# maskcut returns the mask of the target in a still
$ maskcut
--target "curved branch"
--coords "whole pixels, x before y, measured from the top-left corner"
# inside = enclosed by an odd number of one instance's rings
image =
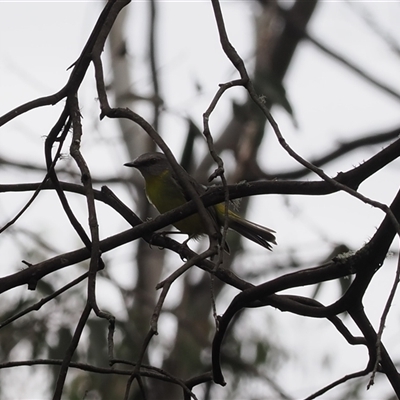
[[[321,167],[353,151],[364,147],[383,143],[397,138],[400,134],[400,127],[399,127],[389,131],[381,133],[376,133],[350,141],[340,143],[337,148],[323,156],[310,161],[314,166]],[[267,179],[299,179],[311,173],[307,168],[299,168],[299,169],[277,174],[264,173],[263,177]]]
[[[82,82],[91,61],[91,54],[95,45],[103,47],[106,39],[115,19],[122,8],[129,4],[130,0],[109,0],[106,4],[81,54],[78,59],[73,65],[74,67],[66,85],[59,91],[52,95],[43,97],[26,103],[14,109],[0,117],[0,127],[15,118],[24,113],[36,108],[48,105],[54,105],[64,98],[70,93],[76,91]]]
[[[175,377],[163,370],[159,368],[147,365],[142,365],[140,371],[141,376],[160,380],[176,384],[182,387],[185,392],[189,394],[192,398],[197,399],[190,391],[189,383],[193,386],[211,380],[210,373],[201,375],[197,377],[187,380],[189,384]],[[107,375],[117,375],[128,376],[132,374],[132,370],[100,367],[88,364],[77,362],[70,362],[69,367],[85,371]],[[33,359],[35,360],[13,361],[2,363],[0,363],[0,369],[12,368],[22,366],[44,365],[55,366],[60,366],[64,360],[56,359]],[[135,366],[135,363],[123,362],[123,364]],[[122,363],[122,360],[111,360],[115,363]],[[207,380],[207,374],[209,377]]]
[[[228,307],[223,316],[219,317],[219,327],[213,340],[213,355],[214,381],[224,386],[225,382],[220,368],[219,357],[222,341],[229,323],[236,314],[245,307],[251,307],[269,304],[278,306],[282,309],[294,312],[302,315],[320,318],[328,318],[346,311],[360,317],[354,310],[362,307],[355,307],[360,304],[366,289],[375,273],[381,266],[395,236],[396,230],[389,215],[386,215],[378,230],[372,238],[365,246],[352,256],[345,258],[336,258],[331,262],[319,267],[299,271],[279,277],[275,279],[247,289],[236,296]],[[295,303],[290,299],[275,294],[276,292],[291,288],[308,285],[334,279],[356,273],[356,277],[345,294],[338,300],[329,306],[324,307],[307,305],[303,302]],[[371,332],[372,327],[365,325],[364,329],[370,334],[366,337],[366,343],[371,354],[376,342],[376,335]],[[395,218],[400,219],[400,191],[391,205],[391,210]],[[388,355],[386,353],[386,360],[390,373],[392,373],[391,364],[387,359]],[[372,344],[370,339],[372,335]],[[390,378],[395,381],[394,377]]]

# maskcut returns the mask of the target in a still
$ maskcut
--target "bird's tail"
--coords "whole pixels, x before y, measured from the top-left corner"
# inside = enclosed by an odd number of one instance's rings
[[[276,239],[274,235],[275,231],[266,227],[257,224],[249,221],[230,211],[229,212],[229,227],[245,237],[250,240],[264,247],[269,250],[273,250],[271,244],[276,244]]]

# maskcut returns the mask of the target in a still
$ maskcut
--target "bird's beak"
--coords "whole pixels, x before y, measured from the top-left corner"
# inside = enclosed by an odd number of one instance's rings
[[[123,165],[128,167],[132,167],[136,168],[136,166],[137,166],[135,161],[131,161],[133,162],[126,163]]]

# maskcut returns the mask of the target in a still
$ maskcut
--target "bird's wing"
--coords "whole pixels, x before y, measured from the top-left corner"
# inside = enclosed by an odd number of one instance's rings
[[[206,188],[195,180],[194,178],[185,171],[185,175],[187,179],[198,195],[201,196],[206,192]],[[207,210],[211,217],[213,224],[214,228],[219,235],[221,232],[221,226],[219,222],[219,219],[217,215],[217,210],[213,207],[208,207]],[[179,187],[182,188],[182,191],[185,198],[188,201],[192,200],[188,192],[179,184]],[[174,172],[172,176],[174,180],[178,185],[178,181]],[[225,251],[229,252],[229,247],[225,242]],[[219,240],[223,239],[221,234]]]

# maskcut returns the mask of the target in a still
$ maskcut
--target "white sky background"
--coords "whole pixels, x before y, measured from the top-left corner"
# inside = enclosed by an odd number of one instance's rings
[[[369,85],[307,43],[302,43],[286,78],[286,89],[299,123],[299,130],[295,129],[290,119],[280,108],[274,108],[273,114],[290,145],[303,156],[310,159],[320,155],[334,143],[377,131],[394,128],[399,122],[398,102]],[[65,70],[77,59],[104,5],[100,2],[32,2],[0,2],[0,115],[27,101],[56,92],[66,83],[70,72]],[[163,117],[160,130],[178,157],[186,132],[186,124],[182,117],[191,116],[201,127],[201,119],[220,83],[233,79],[237,76],[220,48],[210,2],[179,2],[159,1],[158,6],[160,44],[159,62],[162,95],[168,111]],[[288,209],[281,196],[258,196],[248,217],[277,230],[279,245],[268,258],[285,262],[288,248],[299,249],[301,257],[319,262],[330,246],[321,246],[320,237],[326,237],[328,241],[344,242],[356,250],[372,236],[383,217],[382,213],[342,193],[322,198],[295,197],[287,199],[292,206]],[[396,2],[321,2],[308,29],[315,37],[400,93],[399,59],[370,30],[353,10],[358,9],[369,11],[393,37],[400,39],[400,4]],[[297,355],[297,361],[288,363],[280,380],[290,394],[304,396],[343,374],[343,368],[350,372],[364,367],[365,353],[350,347],[331,329],[320,338],[321,329],[327,324],[320,321],[310,322],[272,310],[279,335],[275,339],[281,343],[287,342]],[[82,148],[94,176],[129,176],[122,166],[126,156],[118,143],[114,122],[98,122],[92,68],[89,68],[80,96],[85,134]],[[44,166],[43,139],[58,117],[62,104],[32,111],[2,127],[0,141],[1,155],[16,161],[21,159]],[[129,39],[128,52],[132,54],[133,82],[140,94],[148,94],[151,87],[143,36],[147,39],[148,2],[134,2],[129,6],[131,14],[127,35]],[[252,49],[247,48],[253,35],[251,6],[246,2],[221,2],[229,37],[241,56],[251,64]],[[43,223],[43,204],[47,204],[46,215],[61,215],[51,199],[41,195],[41,205],[33,208],[21,221],[22,227],[38,224],[43,232],[54,232],[54,245],[63,251],[74,249],[78,244],[71,231],[58,235],[56,220],[50,217]],[[362,193],[389,204],[398,189],[398,161],[361,186]],[[366,298],[367,311],[373,322],[377,323],[394,275],[394,268],[386,268],[379,273]],[[212,132],[216,135],[230,117],[230,99],[244,99],[244,90],[238,88],[228,91],[210,120]],[[275,171],[295,165],[282,150],[272,135],[262,146],[271,158],[260,163]],[[0,250],[4,255],[0,260],[1,275],[5,275],[22,267],[10,247],[12,242],[7,239],[0,240]],[[398,353],[399,311],[395,301],[384,339],[386,345]],[[325,168],[332,175],[350,168],[371,156],[372,152],[358,151]],[[17,212],[24,203],[20,195],[0,197],[0,224],[4,223]],[[101,236],[105,237],[128,226],[102,208],[101,221]],[[10,174],[8,168],[0,167],[0,183],[38,181],[38,174]],[[331,345],[340,356],[331,360],[332,369],[322,376],[316,358]],[[241,263],[240,267],[250,264],[254,268],[263,268],[265,261],[261,256],[262,249],[246,242],[254,261]],[[365,394],[365,398],[380,398],[383,393],[378,384]],[[265,318],[266,310],[250,310],[246,319]],[[333,289],[323,291],[321,301],[329,302],[337,293]],[[18,396],[28,395],[36,385],[28,379],[25,388]],[[82,221],[86,221],[84,203],[79,201],[78,208]],[[196,92],[195,81],[203,86],[202,96]],[[29,295],[24,287],[14,295]],[[119,196],[128,201],[127,193],[120,192]],[[220,303],[218,312],[222,313],[226,306]],[[308,359],[307,368],[303,367],[304,358]],[[148,108],[141,106],[145,117]],[[226,301],[230,301],[232,294],[228,293]],[[295,292],[309,294],[309,290]],[[115,313],[119,312],[117,299]]]

